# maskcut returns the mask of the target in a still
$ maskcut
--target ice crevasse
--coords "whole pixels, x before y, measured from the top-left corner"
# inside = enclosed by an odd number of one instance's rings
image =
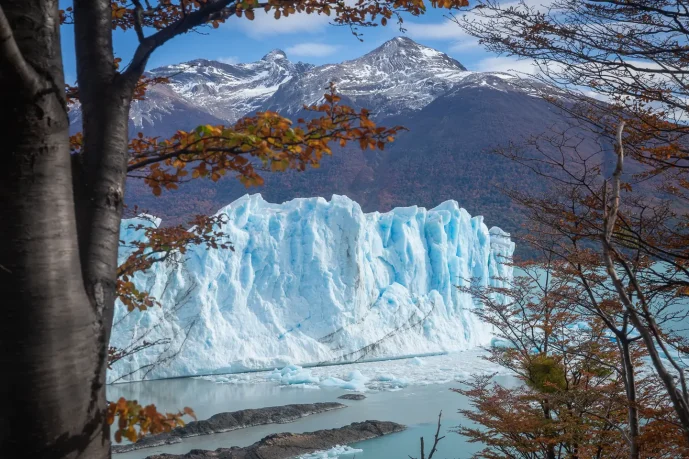
[[[116,362],[108,374],[109,382],[239,372],[254,369],[270,369],[291,363],[302,365],[459,350],[488,344],[492,338],[489,326],[480,322],[471,310],[480,306],[456,287],[471,282],[492,286],[512,278],[512,268],[506,263],[515,248],[508,235],[495,226],[489,230],[481,217],[472,217],[454,201],[447,201],[430,210],[416,206],[394,209],[385,213],[364,213],[356,202],[344,196],[295,199],[282,204],[268,203],[258,194],[244,196],[219,211],[225,220],[220,229],[235,250],[192,247],[178,263],[162,262],[133,278],[138,288],[148,291],[163,304],[143,312],[128,312],[122,304],[117,303],[111,345],[124,350],[146,343],[146,348]],[[133,225],[160,225],[160,219],[141,217],[122,221],[121,239],[128,242],[144,236]],[[124,247],[120,252],[120,262],[130,253]]]

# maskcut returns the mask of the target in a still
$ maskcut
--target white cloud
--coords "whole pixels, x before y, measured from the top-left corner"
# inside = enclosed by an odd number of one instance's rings
[[[448,48],[450,52],[454,53],[458,53],[481,49],[481,45],[480,45],[478,40],[472,37],[469,37],[463,40],[455,42]]]
[[[404,26],[409,36],[415,39],[442,40],[461,40],[470,38],[456,23],[448,19],[440,23],[411,23],[405,22]]]
[[[224,57],[220,57],[216,59],[219,62],[227,64],[235,64],[239,62],[239,58],[235,56],[226,56]]]
[[[256,12],[254,21],[244,20],[234,22],[233,26],[238,26],[245,34],[252,38],[258,39],[278,35],[300,33],[320,33],[328,24],[330,18],[326,15],[299,13],[285,17],[281,17],[278,21],[274,17],[274,10],[267,13],[261,10]]]
[[[439,23],[405,23],[405,27],[409,36],[417,40],[425,40],[449,42],[448,50],[452,53],[460,53],[475,50],[481,48],[477,39],[469,35],[453,21],[447,19]]]
[[[481,72],[501,72],[523,74],[534,74],[538,73],[538,68],[532,60],[520,60],[510,57],[499,57],[490,57],[480,60],[475,66],[475,70]]]
[[[476,14],[469,11],[456,14],[455,21],[449,18],[437,23],[404,22],[404,26],[409,36],[415,39],[422,40],[441,40],[451,42],[448,48],[450,52],[465,52],[471,50],[475,50],[481,47],[478,41],[478,39],[466,33],[460,25],[465,19],[471,22],[484,20]],[[534,7],[539,11],[545,11],[554,0],[523,0],[528,7]],[[500,2],[502,8],[521,8],[521,1],[509,0],[505,2]]]
[[[325,44],[312,42],[305,43],[299,43],[286,49],[287,54],[290,55],[308,57],[324,57],[335,53],[339,48],[339,46]]]

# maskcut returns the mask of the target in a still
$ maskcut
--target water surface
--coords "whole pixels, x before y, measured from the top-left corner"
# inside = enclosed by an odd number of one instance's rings
[[[373,419],[397,422],[409,426],[407,431],[353,445],[364,452],[356,454],[357,459],[406,459],[410,455],[419,457],[419,437],[424,435],[428,450],[435,430],[438,413],[443,410],[442,435],[446,435],[435,458],[440,459],[468,459],[480,446],[469,444],[458,434],[451,432],[452,428],[465,421],[456,411],[467,406],[467,399],[449,389],[458,386],[457,382],[437,384],[411,385],[399,390],[367,391],[365,401],[338,400],[337,397],[348,392],[338,388],[311,386],[281,386],[275,383],[263,382],[236,384],[220,384],[203,379],[185,378],[113,385],[108,387],[108,397],[113,400],[121,396],[144,404],[155,403],[159,410],[175,410],[191,405],[200,419],[205,419],[219,412],[288,404],[338,401],[349,406],[343,409],[309,416],[291,423],[260,426],[219,434],[184,439],[182,443],[115,455],[114,459],[140,459],[155,453],[185,453],[194,448],[211,449],[234,446],[247,446],[272,433],[281,432],[304,432],[339,427],[358,421]],[[511,380],[503,376],[498,379],[509,384]],[[342,456],[349,459],[354,456]]]

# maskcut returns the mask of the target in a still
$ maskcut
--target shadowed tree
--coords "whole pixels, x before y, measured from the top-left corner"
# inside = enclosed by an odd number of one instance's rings
[[[689,42],[689,2],[682,0],[623,1],[611,0],[556,0],[543,5],[526,2],[508,4],[490,0],[475,3],[474,16],[454,19],[491,51],[533,60],[540,71],[538,79],[561,86],[564,95],[547,99],[568,113],[574,125],[582,126],[608,139],[608,146],[600,152],[579,151],[575,143],[553,145],[554,136],[542,136],[533,142],[552,147],[548,153],[529,156],[515,148],[508,147],[499,153],[530,168],[555,185],[556,192],[543,195],[510,192],[511,196],[529,210],[529,220],[539,226],[529,239],[538,245],[556,238],[552,252],[575,270],[589,248],[599,254],[598,265],[646,350],[682,429],[689,443],[689,392],[686,371],[687,342],[662,320],[670,313],[658,305],[670,298],[686,300],[689,290],[689,198],[689,128],[687,124],[689,84],[687,65]]]
[[[486,447],[473,457],[488,459],[510,457],[526,459],[651,457],[671,459],[689,454],[689,449],[675,420],[674,411],[662,386],[656,376],[643,371],[644,348],[626,310],[621,304],[594,253],[581,256],[578,270],[550,251],[545,251],[543,261],[518,262],[515,279],[501,288],[464,287],[482,306],[475,311],[481,319],[495,327],[497,344],[489,349],[486,359],[509,370],[522,384],[504,386],[492,380],[492,375],[476,377],[457,391],[468,398],[472,408],[459,411],[477,426],[463,426],[457,431],[473,442],[479,442]]]

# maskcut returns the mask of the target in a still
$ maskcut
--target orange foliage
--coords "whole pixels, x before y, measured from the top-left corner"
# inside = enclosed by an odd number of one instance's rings
[[[362,149],[383,149],[403,128],[399,126],[391,128],[379,127],[369,117],[368,111],[364,109],[357,111],[347,106],[339,104],[340,98],[335,92],[335,87],[331,83],[330,92],[324,96],[326,103],[303,107],[308,111],[322,115],[309,120],[300,119],[295,127],[292,121],[273,112],[265,112],[241,119],[231,127],[206,125],[197,127],[194,131],[179,131],[169,139],[147,137],[142,133],[130,141],[130,159],[128,169],[130,173],[144,169],[142,174],[132,176],[144,179],[155,195],[160,195],[163,189],[176,190],[179,183],[187,179],[206,178],[216,181],[229,172],[234,172],[239,180],[248,187],[263,184],[263,178],[258,174],[257,163],[274,173],[292,169],[302,171],[309,167],[318,168],[324,155],[332,155],[330,144],[335,143],[342,147],[354,141]],[[83,135],[79,133],[69,137],[73,154],[79,153],[83,145]]]
[[[106,420],[108,424],[114,425],[116,416],[118,419],[115,432],[115,440],[120,443],[124,437],[133,443],[146,434],[156,434],[170,431],[177,426],[184,426],[186,422],[182,419],[186,414],[196,420],[196,417],[192,409],[188,407],[177,413],[167,413],[163,414],[157,411],[155,405],[142,406],[135,400],[128,400],[121,398],[116,402],[110,402],[107,409]]]
[[[401,24],[403,20],[399,13],[403,12],[415,16],[423,15],[429,5],[435,8],[456,9],[470,5],[468,0],[358,0],[354,2],[344,2],[333,0],[270,0],[266,1],[248,0],[240,2],[203,0],[159,0],[155,1],[143,0],[115,0],[111,2],[112,12],[112,29],[128,30],[137,27],[145,27],[157,30],[161,30],[192,14],[212,9],[205,23],[215,28],[234,16],[252,21],[255,17],[255,10],[260,9],[267,13],[272,11],[275,19],[296,14],[321,14],[332,16],[334,24],[358,26],[386,25],[393,16]],[[61,22],[66,25],[72,22],[72,7],[60,11]]]
[[[486,447],[473,457],[489,459],[508,457],[596,458],[629,458],[628,406],[633,405],[639,412],[640,425],[637,444],[644,458],[666,458],[685,457],[689,449],[673,417],[673,410],[656,378],[641,371],[644,351],[628,329],[624,310],[609,292],[603,273],[596,269],[591,257],[581,257],[579,262],[589,261],[582,269],[563,261],[516,263],[521,273],[503,287],[477,287],[461,288],[482,305],[474,311],[482,322],[493,325],[501,344],[489,348],[486,359],[508,370],[524,384],[516,386],[504,386],[493,380],[493,375],[476,377],[455,391],[467,397],[472,408],[459,411],[477,426],[461,426],[458,431],[472,442],[480,442]],[[621,364],[623,347],[627,347],[633,365],[632,374]],[[627,399],[626,386],[632,379],[637,397],[633,403]]]
[[[139,175],[157,196],[165,189],[176,189],[178,183],[187,178],[209,178],[215,182],[228,172],[235,172],[238,179],[248,187],[263,184],[263,179],[258,173],[255,158],[261,166],[277,173],[289,169],[304,170],[308,167],[319,167],[322,156],[332,154],[330,144],[336,142],[342,147],[353,141],[363,149],[383,149],[403,127],[388,128],[379,127],[370,119],[367,110],[358,111],[338,103],[340,99],[331,85],[331,92],[325,95],[326,104],[304,108],[322,115],[307,121],[300,119],[297,126],[293,126],[291,121],[273,112],[265,112],[241,119],[232,127],[202,125],[193,131],[179,131],[170,139],[149,138],[141,134],[130,142],[131,158],[129,164],[129,172],[146,167],[145,174]]]
[[[184,255],[189,245],[204,245],[209,249],[225,249],[234,250],[230,243],[222,240],[224,234],[216,229],[224,221],[222,216],[215,216],[198,216],[190,222],[191,229],[187,229],[180,225],[171,227],[152,227],[141,224],[135,225],[129,225],[131,229],[142,232],[142,238],[132,241],[120,241],[121,247],[133,249],[131,253],[123,263],[118,267],[117,276],[117,294],[119,298],[129,311],[137,309],[142,311],[159,304],[155,299],[146,292],[139,291],[131,279],[134,274],[147,270],[155,263],[169,260],[177,254]]]

